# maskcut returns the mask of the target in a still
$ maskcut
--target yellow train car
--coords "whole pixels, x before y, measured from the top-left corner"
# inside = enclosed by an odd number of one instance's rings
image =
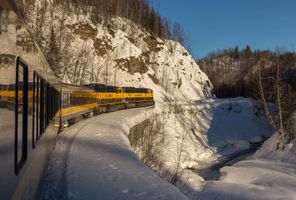
[[[15,109],[11,107],[11,106],[15,104],[16,100],[15,101],[16,93],[15,85],[10,84],[12,85],[1,85],[0,88],[0,101],[3,106],[4,104],[6,108]],[[31,113],[32,111],[33,103],[32,105],[33,94],[32,87],[33,83],[28,83],[28,112]],[[20,83],[18,90],[18,102],[19,108],[18,112],[22,112],[22,107],[23,101],[22,103],[23,97],[23,91],[21,86],[22,84]]]
[[[96,84],[88,85],[85,87],[76,86],[68,84],[60,84],[61,99],[60,117],[60,122],[66,122],[73,123],[82,117],[94,114],[108,112],[111,107],[116,107],[114,110],[154,105],[153,94],[153,90],[145,88],[123,87],[108,86],[101,84]],[[2,85],[0,89],[0,102],[7,105],[7,107],[15,102],[15,89],[8,85],[4,86]],[[29,100],[28,109],[31,113],[33,109],[33,104],[31,99],[40,99],[40,92],[33,92],[33,84],[29,83],[28,92],[28,98]],[[18,94],[19,112],[21,112],[22,99],[22,91],[20,87]],[[35,100],[35,109],[40,109],[40,100]],[[35,90],[39,90],[36,87]]]
[[[101,84],[90,84],[85,86],[95,91],[96,100],[97,104],[97,110],[99,111],[108,109],[111,106],[116,106],[120,109],[154,105],[153,95],[153,91],[150,89],[145,88],[125,87],[120,87],[112,86]]]
[[[61,122],[74,123],[84,117],[92,115],[94,110],[97,106],[96,101],[96,95],[93,90],[89,89],[89,88],[70,85],[68,84],[62,84],[61,87],[61,105],[60,114]]]
[[[151,89],[145,88],[144,88],[124,87],[123,88],[125,95],[126,102],[127,102],[133,106],[133,107],[137,107],[142,105],[145,106],[149,106],[154,105],[153,92]],[[133,105],[134,104],[136,105]]]

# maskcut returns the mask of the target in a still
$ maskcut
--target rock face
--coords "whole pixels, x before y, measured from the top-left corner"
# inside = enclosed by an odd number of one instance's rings
[[[56,35],[55,41],[60,48],[59,69],[60,77],[62,81],[74,84],[99,83],[122,86],[148,87],[154,90],[156,99],[160,101],[167,100],[185,100],[183,99],[194,100],[211,96],[212,86],[208,78],[200,69],[192,57],[183,46],[176,42],[168,40],[163,40],[150,34],[141,27],[126,19],[116,17],[111,19],[108,23],[104,22],[97,24],[93,23],[90,16],[86,14],[77,15],[63,12],[62,8],[56,7],[52,15],[45,19],[44,24],[49,24],[41,27],[43,37],[38,36],[40,28],[36,27],[37,22],[36,15],[38,15],[34,9],[27,14],[27,20],[38,38],[48,38],[45,44],[53,42],[54,37],[50,37],[50,29],[53,29]],[[44,52],[50,52],[46,47],[47,45],[43,45]]]

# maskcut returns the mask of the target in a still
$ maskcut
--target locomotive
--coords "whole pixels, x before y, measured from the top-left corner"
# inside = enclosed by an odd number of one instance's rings
[[[44,170],[48,164],[50,153],[54,147],[57,135],[61,129],[74,123],[82,119],[93,115],[123,109],[154,105],[153,94],[153,90],[146,88],[121,87],[99,84],[90,84],[82,86],[78,86],[62,83],[56,78],[54,71],[48,64],[43,54],[30,31],[26,26],[18,7],[14,0],[0,0],[0,113],[0,199],[34,199]]]
[[[137,107],[150,106],[154,105],[153,94],[153,90],[146,88],[124,87],[119,87],[101,84],[90,84],[82,86],[77,86],[66,84],[60,84],[62,92],[61,105],[60,122],[61,127],[66,126],[74,123],[78,121],[84,117],[89,117],[93,115],[121,109],[133,108]]]

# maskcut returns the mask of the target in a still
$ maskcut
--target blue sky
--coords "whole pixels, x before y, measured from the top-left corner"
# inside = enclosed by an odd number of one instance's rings
[[[290,50],[296,51],[296,0],[152,0],[154,7],[160,11],[161,15],[169,18],[173,21],[179,22],[184,28],[186,32],[191,34],[192,46],[194,56],[203,57],[209,52],[213,50],[233,47],[237,45],[242,48],[248,44],[254,49],[268,49],[273,50],[278,47],[284,47]]]

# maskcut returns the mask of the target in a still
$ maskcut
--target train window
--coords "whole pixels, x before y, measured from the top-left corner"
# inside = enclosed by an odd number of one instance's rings
[[[71,98],[70,94],[66,94],[66,107],[70,107],[71,105],[70,96]]]
[[[47,112],[48,110],[47,115],[47,125],[49,125],[50,118],[51,114],[51,105],[52,107],[51,97],[52,93],[50,85],[48,83],[47,88]]]
[[[66,108],[68,107],[69,103],[69,94],[63,94],[63,107]]]
[[[65,108],[66,106],[66,94],[62,94],[62,108]]]
[[[40,82],[40,119],[39,117],[40,121],[39,134],[41,136],[44,132],[44,81],[41,77]]]
[[[68,94],[64,94],[64,100],[63,104],[64,102],[64,107],[67,108],[68,106]]]
[[[37,80],[36,87],[37,85],[36,92],[36,139],[40,138],[39,137],[40,129],[39,131],[40,123],[40,80],[39,76],[37,76]]]
[[[63,96],[62,103],[64,108],[66,108],[68,104],[67,100],[68,101],[67,99],[68,95],[66,94],[62,94]]]
[[[48,93],[48,84],[45,80],[44,87],[44,132],[48,125],[48,96],[49,98]]]
[[[70,96],[70,102],[73,106],[75,102],[74,101],[74,97],[72,96]]]
[[[15,174],[18,175],[20,171],[23,167],[27,159],[27,155],[28,133],[28,67],[22,59],[18,56],[16,63],[16,80],[15,95],[16,93],[15,100],[15,163]],[[21,154],[21,158],[19,160],[19,154]]]
[[[38,141],[44,130],[44,105],[44,98],[43,94],[44,94],[42,87],[42,82],[44,82],[40,75],[38,75],[34,70],[33,77],[33,110],[32,129],[32,146],[34,150],[37,141]]]
[[[51,93],[50,86],[48,82],[46,82],[45,85],[45,94],[44,92],[45,98],[44,96],[45,100],[45,117],[44,115],[45,123],[45,131],[47,127],[48,127],[50,119],[51,105],[50,96],[51,98]]]
[[[33,104],[32,109],[33,107],[32,118],[32,147],[34,150],[35,146],[35,132],[36,134],[35,128],[36,130],[35,123],[36,123],[35,120],[35,116],[38,116],[34,113],[36,113],[36,91],[38,87],[37,88],[36,82],[37,76],[36,78],[36,73],[34,70],[33,75],[33,91],[32,95],[33,99]]]
[[[43,133],[44,133],[50,122],[58,111],[58,107],[60,106],[61,98],[60,93],[55,89],[44,79],[35,71],[34,70],[33,77],[33,88],[32,92],[33,102],[32,111],[33,109],[32,118],[32,145],[33,149],[35,148],[36,144],[40,138]]]

